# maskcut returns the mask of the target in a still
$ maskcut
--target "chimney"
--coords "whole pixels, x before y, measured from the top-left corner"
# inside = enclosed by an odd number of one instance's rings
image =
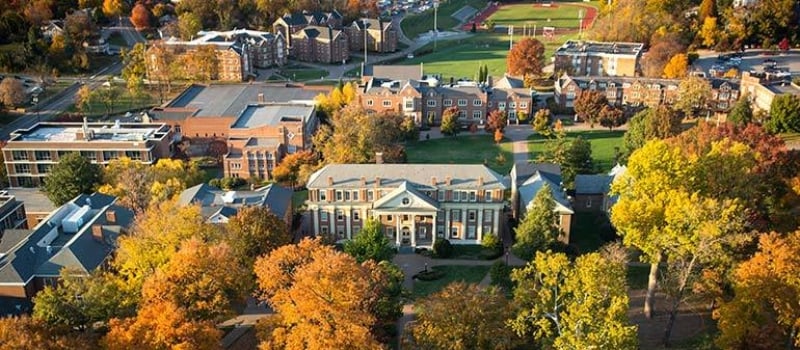
[[[264,94],[262,93],[258,93],[257,97],[257,101],[260,103],[264,103],[265,101]]]
[[[366,179],[363,175],[360,179],[360,183],[362,187],[365,186],[366,186]]]
[[[103,236],[102,225],[98,224],[94,224],[93,226],[92,224],[92,236],[96,241],[103,242]]]
[[[445,179],[445,184],[446,186],[450,186],[451,184],[451,177],[449,176],[448,175]]]
[[[333,177],[329,176],[327,180],[328,184],[328,186],[333,186],[334,184],[334,182]]]
[[[107,210],[106,213],[106,219],[107,223],[111,224],[115,224],[116,222],[116,214],[114,210]]]
[[[432,186],[436,186],[438,182],[437,183],[437,179],[436,177],[432,177],[431,180],[431,184]]]
[[[376,164],[382,164],[384,163],[383,156],[383,152],[376,152],[375,155],[375,160]]]
[[[375,187],[379,187],[381,184],[381,178],[379,177],[375,177]]]
[[[482,176],[478,177],[477,183],[478,187],[480,187],[484,185],[484,180]]]

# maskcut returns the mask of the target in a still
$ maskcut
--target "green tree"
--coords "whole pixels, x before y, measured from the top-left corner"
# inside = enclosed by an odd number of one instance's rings
[[[552,134],[551,121],[551,113],[549,109],[540,109],[535,113],[533,123],[533,129],[538,133],[544,136],[548,137]]]
[[[147,63],[145,59],[145,45],[142,43],[137,43],[130,51],[122,49],[121,54],[123,64],[122,77],[126,82],[128,90],[131,96],[138,96],[143,92],[144,86],[144,81],[147,76]]]
[[[598,121],[600,113],[604,107],[608,106],[608,101],[604,92],[589,90],[585,90],[575,99],[574,108],[577,115],[584,121],[588,121],[592,129]]]
[[[429,296],[421,301],[420,311],[415,322],[406,329],[410,335],[408,343],[404,348],[428,349],[433,350],[511,349],[520,344],[520,340],[506,324],[507,320],[513,316],[512,309],[504,294],[497,287],[482,288],[475,284],[467,284],[459,281],[448,285],[438,293]]]
[[[686,117],[697,117],[697,112],[705,110],[707,107],[708,102],[711,98],[711,86],[707,79],[695,76],[691,76],[681,81],[678,88],[678,97],[674,105],[677,110],[683,111]]]
[[[63,156],[59,161],[52,169],[45,181],[43,190],[47,196],[55,205],[60,206],[83,193],[87,194],[91,193],[101,180],[101,170],[99,166],[91,162],[76,152],[72,152]]]
[[[281,246],[290,244],[293,238],[286,223],[280,218],[271,212],[270,208],[258,206],[242,207],[232,219],[225,226],[227,232],[226,239],[239,263],[251,270],[255,259]]]
[[[406,141],[418,141],[419,139],[420,132],[419,128],[415,122],[413,117],[405,117],[400,125],[402,133],[402,138]]]
[[[91,112],[91,106],[93,94],[91,88],[87,85],[83,84],[78,90],[75,96],[75,106],[78,111],[83,112]]]
[[[514,254],[519,257],[525,260],[531,260],[537,251],[543,251],[551,247],[558,239],[560,234],[560,230],[555,224],[558,219],[558,215],[555,211],[555,200],[550,186],[546,184],[539,189],[530,206],[525,211],[525,216],[515,230],[516,241],[512,247]]]
[[[654,139],[662,139],[679,134],[681,131],[681,119],[680,115],[668,107],[663,106],[653,108],[649,108],[639,112],[632,117],[628,124],[628,128],[623,138],[623,142],[628,153],[629,154],[643,146],[648,141]]]
[[[770,116],[765,125],[768,130],[775,133],[786,132],[800,132],[800,97],[790,94],[783,94],[775,97],[772,102],[769,114]]]
[[[626,282],[626,266],[622,262],[610,260],[597,253],[591,253],[579,257],[572,264],[564,253],[538,252],[535,258],[524,268],[512,271],[512,280],[518,284],[514,292],[514,300],[522,309],[510,323],[519,336],[532,335],[542,348],[569,349],[638,349],[637,327],[629,324],[627,315],[628,305]]]
[[[382,232],[381,223],[375,219],[368,219],[361,230],[354,239],[346,242],[344,246],[344,251],[355,258],[360,263],[369,260],[373,260],[377,262],[384,261],[391,261],[395,253],[390,241]]]
[[[444,111],[442,115],[441,130],[442,134],[449,136],[454,136],[458,134],[460,130],[458,123],[458,111],[457,107],[450,107]]]
[[[744,126],[751,123],[753,120],[753,112],[751,104],[749,95],[745,92],[739,99],[728,114],[727,121],[737,126]]]
[[[558,164],[561,166],[564,188],[572,189],[574,186],[574,181],[577,174],[583,174],[592,173],[594,169],[592,155],[591,144],[586,140],[579,136],[573,139],[569,138],[562,132],[556,134],[556,138],[547,142],[545,151],[540,154],[538,161]]]
[[[202,30],[203,26],[199,17],[191,12],[186,12],[179,15],[178,20],[178,29],[182,40],[189,40],[196,36],[198,32]]]

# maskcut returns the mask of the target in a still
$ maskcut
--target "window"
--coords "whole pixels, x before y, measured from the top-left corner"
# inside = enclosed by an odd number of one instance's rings
[[[427,99],[427,106],[430,107],[436,107],[436,100],[429,99],[428,101]]]
[[[371,201],[370,202],[374,200],[374,191],[372,190],[368,190],[367,195],[367,201]]]
[[[30,168],[30,164],[16,164],[14,165],[15,171],[15,173],[20,174],[26,173],[30,173],[31,172]]]
[[[410,203],[410,199],[407,197],[403,197],[401,201],[403,205],[409,205]]]
[[[451,222],[452,221],[460,222],[460,210],[453,210],[451,213],[452,218]]]
[[[476,237],[476,231],[474,226],[469,226],[467,229],[467,239],[475,239]]]
[[[443,105],[444,107],[448,107],[452,106],[452,100],[450,99],[447,99],[443,100]]]
[[[527,102],[520,102],[519,107],[523,109],[527,109]]]
[[[390,100],[383,100],[382,105],[383,103],[383,107],[391,107],[392,104]]]
[[[344,221],[344,214],[343,210],[336,210],[336,215],[337,221]]]
[[[241,163],[236,162],[234,163],[230,163],[230,168],[233,169],[241,169]],[[104,158],[107,160],[109,160],[109,158],[105,158],[105,151],[104,154]],[[111,159],[115,159],[117,158],[113,158]]]
[[[454,239],[459,239],[459,228],[457,227],[451,227],[451,238]]]
[[[444,232],[444,228],[440,226],[438,228],[437,226],[437,231],[436,233],[438,238],[444,238],[445,236]]]
[[[480,110],[476,110],[478,111],[473,111],[472,118],[473,119],[480,119],[482,114]]]
[[[516,102],[510,102],[509,104],[509,108],[516,108]]]
[[[492,222],[492,210],[484,210],[483,217],[483,221],[486,222]]]
[[[373,101],[374,100],[370,99],[368,101],[367,99],[366,105],[369,106],[373,106]]]
[[[472,202],[476,202],[477,198],[477,192],[475,191],[470,191],[469,194],[469,201]]]
[[[591,208],[592,204],[592,199],[590,198],[589,197],[586,201],[586,208]]]
[[[353,216],[353,220],[355,221],[359,221],[360,219],[360,212],[358,210],[354,210],[352,214]]]
[[[410,110],[414,109],[414,100],[412,99],[406,99],[404,104],[406,110]]]
[[[427,122],[430,124],[432,124],[436,117],[436,112],[434,111],[428,111],[427,114]]]
[[[344,194],[344,200],[346,201],[350,201],[351,195],[352,194],[348,191],[345,191]]]
[[[328,212],[326,211],[321,211],[320,214],[320,220],[323,221],[328,221]]]
[[[353,191],[351,196],[353,201],[358,201],[359,199],[359,191]]]
[[[492,233],[492,226],[488,225],[484,225],[483,228],[482,234],[484,238],[487,235],[491,235]]]
[[[458,106],[466,106],[467,104],[467,99],[458,99]]]
[[[445,201],[445,191],[443,190],[439,190],[438,189],[437,194],[438,201],[442,202]]]
[[[402,218],[403,221],[409,221],[409,215],[403,215]]]
[[[421,239],[427,239],[427,228],[425,227],[420,227],[418,237]]]
[[[468,219],[471,223],[472,222],[476,221],[476,212],[474,210],[470,210],[469,212],[468,210]]]
[[[394,221],[393,220],[393,215],[388,215],[387,217],[387,221],[390,222]]]
[[[487,202],[492,202],[492,191],[488,190],[487,189],[484,193],[484,200]]]
[[[141,154],[141,152],[137,151],[125,151],[125,156],[131,159],[132,160],[140,160],[142,159]]]
[[[327,190],[320,190],[319,193],[319,197],[320,201],[324,201],[327,200]]]
[[[12,155],[13,160],[17,161],[22,160],[28,160],[28,153],[25,151],[14,151],[13,150]]]
[[[58,151],[57,154],[58,154],[58,158],[60,159],[71,153],[74,153],[74,151]]]
[[[80,155],[88,160],[92,161],[96,161],[97,155],[97,153],[93,151],[82,151],[81,150]]]
[[[40,174],[46,174],[50,172],[52,165],[53,164],[37,164],[37,172]]]
[[[321,234],[323,235],[327,235],[328,233],[328,228],[327,226],[323,226],[322,228],[321,226]]]
[[[41,161],[47,161],[51,160],[51,153],[48,151],[35,151],[35,159]]]
[[[473,102],[473,106],[482,106],[482,100],[480,99],[474,99]]]
[[[334,200],[338,201],[342,201],[343,199],[342,191],[338,190],[335,193],[336,199]]]
[[[504,110],[506,106],[506,103],[504,102],[498,102],[498,107],[500,110]]]
[[[386,230],[386,234],[388,237],[395,238],[395,232],[393,227],[387,227]]]

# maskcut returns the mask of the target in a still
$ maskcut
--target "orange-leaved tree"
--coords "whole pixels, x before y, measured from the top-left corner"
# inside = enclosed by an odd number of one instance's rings
[[[544,45],[538,40],[531,38],[524,38],[515,44],[510,51],[507,57],[507,69],[509,74],[526,76],[529,75],[538,75],[542,73],[542,69],[544,65]]]
[[[208,320],[193,321],[188,318],[185,310],[169,302],[155,302],[143,306],[136,317],[124,319],[114,319],[109,322],[109,331],[103,340],[106,349],[112,350],[135,349],[179,349],[214,350],[219,349],[222,332],[218,330],[213,322]]]

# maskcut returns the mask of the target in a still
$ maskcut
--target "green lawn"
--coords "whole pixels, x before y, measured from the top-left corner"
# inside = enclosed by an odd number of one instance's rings
[[[106,109],[106,105],[101,101],[97,99],[92,99],[84,112],[88,117],[101,118],[107,114],[110,115],[122,114],[128,111],[137,110],[154,106],[158,103],[158,96],[154,95],[148,95],[135,99],[131,96],[127,90],[121,87],[118,87],[122,92],[118,98],[114,99],[110,112]],[[76,112],[77,110],[74,104],[67,109],[68,112]]]
[[[438,9],[438,15],[437,24],[440,30],[449,30],[459,24],[458,20],[450,16],[459,10],[464,6],[468,5],[478,10],[481,10],[486,7],[487,0],[446,0],[441,3]],[[418,14],[409,15],[404,18],[401,24],[401,28],[403,32],[408,38],[413,39],[422,33],[433,30],[434,20],[434,10],[431,9],[422,13]]]
[[[415,299],[422,298],[439,291],[452,282],[461,281],[468,283],[479,283],[485,277],[489,270],[490,266],[464,266],[444,265],[432,267],[432,269],[442,271],[446,274],[442,278],[432,281],[415,281],[412,294]]]
[[[434,52],[434,43],[430,43],[416,50],[414,58],[401,60],[395,64],[408,65],[418,65],[424,62],[424,74],[439,74],[446,80],[450,78],[473,78],[480,65],[487,65],[490,76],[502,77],[506,70],[506,62],[509,46],[509,39],[507,35],[483,33],[479,33],[467,39],[443,40],[438,42]],[[577,33],[558,37],[553,41],[545,41],[545,62],[549,64],[552,53],[566,41],[577,37]],[[514,40],[517,41],[521,38],[515,36]]]
[[[453,253],[448,259],[471,260],[487,260],[488,257],[495,258],[498,256],[491,250],[486,248],[481,245],[469,244],[457,244],[452,246],[453,248]]]
[[[531,3],[526,3],[522,4],[512,4],[503,6],[488,19],[492,21],[496,24],[508,25],[510,24],[521,29],[525,25],[531,26],[536,24],[538,28],[537,32],[541,33],[541,28],[545,26],[560,28],[578,28],[579,22],[579,11],[583,10],[585,15],[585,9],[569,4],[558,3],[558,7],[551,8],[543,7],[536,7]]]
[[[300,81],[315,80],[319,79],[328,75],[328,71],[320,69],[304,68],[292,68],[288,69],[282,69],[277,73],[282,76],[295,81]]]
[[[622,149],[624,131],[617,130],[613,131],[603,130],[591,130],[587,131],[568,132],[566,136],[573,138],[579,135],[583,138],[588,140],[592,146],[592,157],[599,172],[608,172],[615,164],[615,147]],[[534,134],[529,137],[528,149],[531,154],[530,159],[536,160],[539,154],[545,150],[546,138],[538,134]]]
[[[495,144],[492,136],[482,131],[478,131],[474,136],[467,131],[465,136],[449,137],[438,139],[414,142],[407,145],[406,150],[408,163],[479,164],[485,164],[502,175],[509,173],[513,163],[512,143],[506,140],[499,145]],[[506,160],[500,164],[496,159],[501,152]]]

